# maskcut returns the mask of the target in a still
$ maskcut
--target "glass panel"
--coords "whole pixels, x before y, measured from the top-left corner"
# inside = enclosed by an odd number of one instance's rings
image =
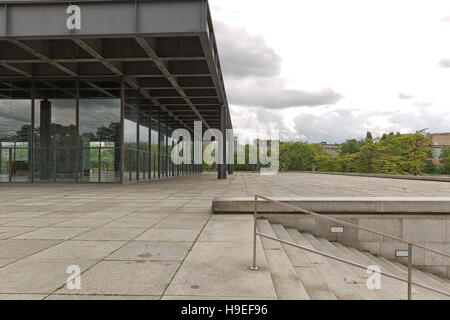
[[[149,101],[134,89],[126,86],[124,103],[125,105],[124,137],[125,143],[124,147],[126,155],[125,172],[125,179],[130,179],[133,181],[138,179],[137,175],[142,176],[143,165],[141,161],[138,167],[138,162],[141,157],[139,150],[146,150],[146,147],[148,139],[148,129],[145,125],[146,120],[146,113],[142,111],[148,109]],[[139,140],[145,141],[143,144],[139,143],[137,134],[139,129]],[[138,124],[142,122],[142,126]]]
[[[140,162],[139,161],[140,180],[148,179],[148,162],[149,140],[149,107],[141,107],[139,133],[139,156]]]
[[[31,154],[30,150],[31,144],[31,81],[5,81],[0,84],[0,161],[0,182],[30,182]]]
[[[89,81],[80,81],[79,120],[80,167],[79,178],[81,182],[120,182],[120,137],[121,133],[120,116],[120,82],[116,80],[91,80]]]
[[[66,81],[35,81],[35,88],[35,163],[34,167],[35,181],[49,182],[54,181],[68,181],[73,182],[76,178],[77,151],[76,144],[77,139],[76,116],[76,82],[71,80]]]
[[[104,91],[109,89],[112,93],[115,86],[120,86],[119,82],[111,82],[103,91],[85,88],[86,85],[83,81],[80,85],[79,119],[80,149],[80,181],[87,182],[120,182],[120,99],[106,96],[104,96]],[[105,87],[107,84],[95,82],[94,88]],[[99,162],[103,163],[99,168]]]

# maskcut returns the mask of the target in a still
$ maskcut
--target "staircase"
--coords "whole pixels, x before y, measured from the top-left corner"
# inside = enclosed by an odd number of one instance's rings
[[[369,275],[365,270],[282,243],[261,237],[261,241],[276,294],[278,299],[305,300],[407,300],[407,284],[385,276],[381,276],[381,289],[369,290],[366,284]],[[308,233],[301,233],[297,230],[292,228],[285,228],[279,224],[272,224],[267,220],[258,219],[257,223],[259,232],[306,247],[363,265],[368,266],[376,265],[384,272],[407,279],[407,267],[397,262],[374,256],[368,253],[314,236]],[[450,293],[450,282],[446,279],[442,279],[434,275],[417,269],[413,269],[413,281],[445,292]],[[413,285],[412,294],[412,300],[449,300],[450,298]]]

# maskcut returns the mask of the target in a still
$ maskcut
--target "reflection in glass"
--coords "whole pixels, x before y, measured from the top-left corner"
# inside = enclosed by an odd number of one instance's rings
[[[91,182],[116,182],[120,181],[120,99],[80,99],[79,104],[79,123],[80,145],[80,170],[79,177],[80,181]]]
[[[45,98],[41,100],[35,100],[35,169],[35,179],[42,181],[73,181],[76,177],[76,157],[77,153],[76,146],[76,138],[77,134],[76,123],[76,99],[51,99]]]
[[[14,81],[12,82],[3,82],[0,86],[0,182],[26,182],[30,181],[30,171],[31,163],[30,159],[31,133],[31,81]]]

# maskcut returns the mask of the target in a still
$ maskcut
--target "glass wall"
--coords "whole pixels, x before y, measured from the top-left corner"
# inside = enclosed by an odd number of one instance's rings
[[[150,139],[150,132],[149,128],[150,122],[149,116],[150,116],[149,106],[141,106],[140,110],[139,127],[139,172],[140,180],[146,180],[149,178],[150,164],[151,155],[150,154],[150,147],[149,143]]]
[[[29,182],[31,179],[31,127],[32,119],[31,104],[31,81],[5,81],[0,84],[0,182]]]
[[[121,133],[120,126],[120,98],[110,97],[105,97],[105,93],[98,88],[115,88],[121,84],[116,81],[109,81],[112,83],[94,82],[94,86],[90,86],[84,82],[80,82],[79,119],[79,142],[80,150],[79,157],[80,170],[78,176],[79,180],[83,182],[120,182],[120,137]]]
[[[152,178],[156,178],[158,174],[157,175],[158,165],[158,121],[157,123],[158,115],[158,108],[153,106],[152,111],[152,120],[150,124],[151,132],[151,168]]]
[[[124,167],[124,181],[138,181],[138,132],[138,112],[141,96],[137,90],[127,86],[125,87],[124,108],[125,113],[124,126],[124,156],[125,160]]]
[[[72,80],[66,81],[35,81],[34,88],[34,127],[35,131],[34,142],[34,180],[44,182],[72,182],[77,180],[77,137],[76,106],[77,102],[76,97],[76,81]]]
[[[139,181],[172,176],[176,171],[171,164],[170,155],[172,147],[170,118],[156,106],[151,106],[150,101],[130,86],[124,86],[123,110],[121,104],[121,81],[117,79],[75,80],[38,79],[32,80],[0,81],[0,182],[73,182],[96,183]],[[124,159],[122,167],[121,161],[122,151]]]

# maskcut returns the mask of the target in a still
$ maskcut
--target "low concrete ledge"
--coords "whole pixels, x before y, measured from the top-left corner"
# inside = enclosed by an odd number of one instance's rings
[[[427,175],[423,176],[417,175],[418,176],[412,175],[405,175],[383,174],[372,174],[356,173],[334,172],[324,172],[314,171],[316,172],[311,172],[316,174],[333,175],[348,176],[359,177],[382,178],[394,179],[409,180],[427,181],[444,182],[450,182],[450,175]]]
[[[271,199],[293,205],[319,213],[354,214],[415,214],[419,213],[424,214],[450,214],[450,197],[271,197]],[[216,197],[213,201],[212,207],[215,214],[221,214],[252,213],[254,210],[254,197]],[[294,210],[287,207],[260,199],[258,202],[258,212],[263,213],[299,213]]]

